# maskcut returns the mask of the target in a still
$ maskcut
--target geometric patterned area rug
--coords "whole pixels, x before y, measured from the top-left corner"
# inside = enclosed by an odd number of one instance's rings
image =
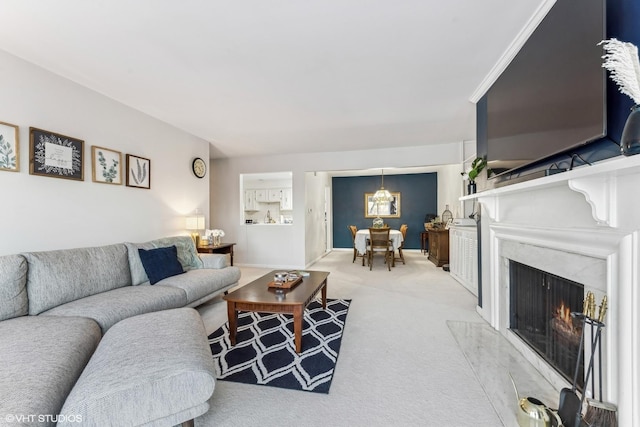
[[[208,337],[216,368],[217,379],[227,381],[263,385],[328,394],[337,361],[347,314],[351,300],[327,299],[327,309],[323,310],[320,301],[312,301],[305,310],[303,320],[302,350],[299,355],[295,351],[292,315],[248,312],[239,312],[236,345],[232,347],[229,341],[228,322]]]

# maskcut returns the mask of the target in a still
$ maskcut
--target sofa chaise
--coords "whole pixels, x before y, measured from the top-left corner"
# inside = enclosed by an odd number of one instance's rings
[[[139,244],[124,243],[98,247],[24,253],[0,257],[0,423],[24,426],[173,426],[193,419],[207,412],[215,384],[213,363],[204,327],[195,307],[235,286],[240,278],[240,269],[227,265],[226,255],[198,254],[190,236],[176,236]]]

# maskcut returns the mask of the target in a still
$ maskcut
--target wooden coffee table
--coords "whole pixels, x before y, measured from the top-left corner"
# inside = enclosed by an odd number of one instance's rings
[[[265,275],[230,293],[222,298],[227,301],[230,339],[232,345],[236,345],[237,320],[239,311],[245,311],[293,314],[295,350],[299,354],[302,349],[302,337],[303,315],[306,306],[312,301],[320,290],[322,294],[322,307],[326,309],[327,279],[329,272],[317,271],[308,271],[309,276],[304,276],[301,282],[291,289],[287,290],[276,289],[268,287],[269,282],[273,281],[274,275],[278,270]]]

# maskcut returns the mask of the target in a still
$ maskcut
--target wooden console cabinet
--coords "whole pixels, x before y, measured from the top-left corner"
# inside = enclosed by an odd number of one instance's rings
[[[428,259],[434,263],[438,268],[445,264],[449,263],[449,230],[443,229],[434,229],[428,231],[429,253]]]

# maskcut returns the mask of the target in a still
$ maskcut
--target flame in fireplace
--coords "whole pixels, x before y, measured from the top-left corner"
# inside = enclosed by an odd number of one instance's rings
[[[556,312],[555,317],[561,320],[567,325],[573,329],[573,324],[571,316],[571,312],[570,307],[566,306],[564,302],[561,302],[561,304],[556,310]]]

